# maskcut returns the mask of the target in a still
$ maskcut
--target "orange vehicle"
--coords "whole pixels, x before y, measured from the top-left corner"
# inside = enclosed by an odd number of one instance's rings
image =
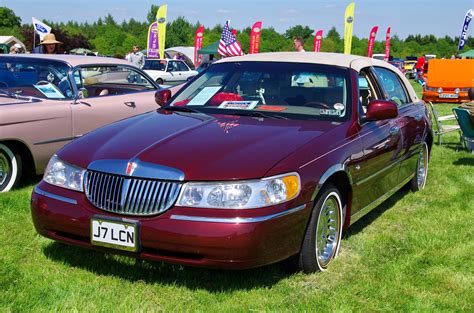
[[[445,102],[458,103],[471,101],[468,94],[469,89],[474,88],[474,59],[457,59],[453,60],[441,59],[433,59],[428,61],[428,69],[424,76],[426,83],[423,88],[423,101],[440,102]]]

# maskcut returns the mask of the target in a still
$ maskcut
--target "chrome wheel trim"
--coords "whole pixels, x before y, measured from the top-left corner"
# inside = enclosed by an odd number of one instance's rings
[[[417,173],[416,171],[417,179],[417,185],[419,190],[423,189],[426,183],[427,176],[428,172],[428,148],[426,143],[424,142],[420,151],[417,165]]]
[[[11,169],[10,170],[10,165],[8,160],[6,156],[3,151],[0,151],[0,186],[4,184],[6,180]]]
[[[0,144],[0,159],[5,160],[9,168],[9,171],[5,171],[5,167],[3,167],[3,173],[0,177],[0,186],[6,183],[6,187],[5,185],[2,190],[0,188],[0,192],[6,192],[10,190],[13,186],[15,182],[16,178],[18,174],[18,169],[17,160],[15,156],[11,150],[6,146],[4,144]],[[7,180],[9,176],[11,178],[8,180]],[[5,161],[0,161],[1,163]],[[8,174],[11,173],[11,175]]]
[[[339,249],[339,245],[342,232],[342,207],[339,195],[335,192],[331,192],[325,199],[322,205],[319,213],[317,222],[315,244],[317,263],[321,271],[325,270],[332,259],[336,257]]]

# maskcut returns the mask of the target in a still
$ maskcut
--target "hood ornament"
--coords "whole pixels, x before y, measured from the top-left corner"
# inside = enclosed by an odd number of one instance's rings
[[[127,165],[126,171],[126,175],[130,176],[132,175],[134,171],[137,166],[138,165],[134,162],[128,162]]]

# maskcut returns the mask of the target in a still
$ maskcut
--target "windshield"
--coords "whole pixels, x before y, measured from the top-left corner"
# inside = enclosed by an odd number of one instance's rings
[[[0,60],[0,88],[6,92],[20,96],[31,96],[40,98],[59,99],[71,98],[73,94],[68,76],[69,66],[63,63],[52,60],[47,60],[35,59],[2,57]]]
[[[169,106],[185,106],[204,113],[228,113],[229,110],[240,115],[255,115],[255,110],[270,115],[288,118],[302,118],[321,119],[338,121],[345,120],[350,114],[350,75],[347,69],[332,66],[324,65],[293,63],[257,62],[244,62],[240,63],[229,63],[215,64],[197,78],[176,96]]]

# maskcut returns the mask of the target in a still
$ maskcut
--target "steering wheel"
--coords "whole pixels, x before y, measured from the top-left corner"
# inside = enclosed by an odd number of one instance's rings
[[[46,85],[51,83],[49,81],[41,80],[39,81],[35,84],[40,85]]]
[[[320,102],[315,101],[311,101],[304,104],[305,107],[312,107],[319,108],[330,109],[330,106],[328,104]]]

